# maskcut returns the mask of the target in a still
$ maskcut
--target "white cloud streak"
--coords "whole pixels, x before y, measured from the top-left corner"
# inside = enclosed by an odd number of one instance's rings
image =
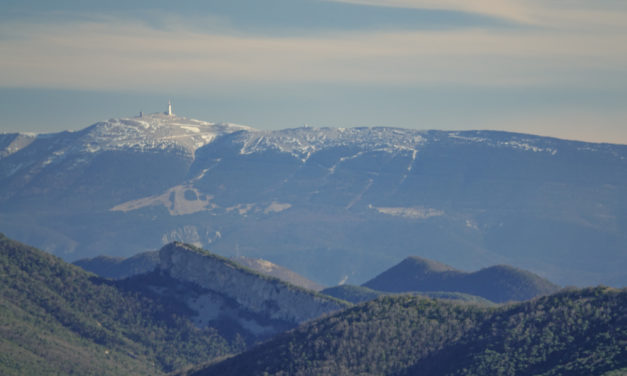
[[[416,9],[444,10],[479,14],[537,26],[544,26],[558,29],[571,28],[577,29],[596,28],[604,29],[615,28],[625,30],[627,18],[627,2],[620,0],[597,0],[593,1],[585,0],[322,0],[326,1],[362,5]]]
[[[130,20],[99,19],[101,21],[41,24],[10,22],[0,25],[0,86],[86,89],[159,90],[170,88],[199,90],[236,83],[353,83],[407,85],[466,85],[497,86],[552,85],[586,87],[623,86],[627,83],[627,23],[619,24],[626,13],[614,13],[613,21],[600,28],[596,13],[587,16],[572,9],[563,13],[560,23],[569,27],[533,28],[489,30],[483,29],[387,32],[345,32],[307,37],[263,37],[202,32],[177,24],[170,24],[166,30],[158,30]],[[517,14],[522,3],[512,0],[503,3],[487,0],[473,2],[478,9],[489,8],[500,13]],[[435,0],[392,0],[396,5],[435,6]],[[464,10],[469,7],[465,2],[451,0],[437,3]],[[380,0],[344,0],[374,3]],[[520,14],[529,14],[531,7]],[[582,22],[581,17],[592,19]]]
[[[362,5],[416,9],[443,10],[466,12],[481,14],[523,22],[531,22],[528,10],[521,2],[514,0],[324,0],[328,1]]]

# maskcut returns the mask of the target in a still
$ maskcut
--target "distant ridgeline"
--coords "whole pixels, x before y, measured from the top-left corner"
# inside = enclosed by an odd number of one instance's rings
[[[494,302],[520,301],[527,300],[542,295],[546,295],[557,291],[560,287],[533,273],[509,266],[503,265],[488,267],[472,273],[462,272],[442,263],[417,257],[409,257],[400,263],[367,282],[362,286],[375,290],[398,293],[415,291],[424,292],[459,292],[479,296]]]
[[[558,291],[559,287],[547,280],[530,272],[504,265],[489,267],[473,273],[466,273],[437,262],[417,257],[409,257],[402,262],[379,275],[361,286],[345,285],[328,288],[320,291],[324,294],[353,303],[358,303],[370,300],[387,293],[417,293],[434,298],[459,300],[486,304],[525,300]],[[152,271],[159,266],[159,252],[144,252],[126,259],[101,256],[91,259],[78,260],[74,263],[101,276],[111,278],[123,278]],[[238,264],[252,269],[260,274],[267,275],[304,288],[320,290],[321,286],[287,269],[264,260],[241,257],[232,260]]]
[[[159,251],[143,252],[127,258],[118,257],[102,256],[86,259],[78,260],[72,263],[81,267],[102,277],[116,279],[124,278],[153,271],[159,264]],[[324,287],[319,284],[301,276],[290,270],[265,260],[240,256],[232,259],[237,263],[253,270],[259,273],[280,279],[291,284],[316,291],[322,290]]]

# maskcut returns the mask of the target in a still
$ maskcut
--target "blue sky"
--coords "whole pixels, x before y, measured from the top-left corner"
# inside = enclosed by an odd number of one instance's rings
[[[0,5],[0,132],[30,131],[47,132],[82,128],[100,120],[162,110],[171,98],[178,115],[205,120],[241,123],[262,129],[277,129],[302,126],[395,126],[420,129],[496,129],[600,142],[627,143],[627,2],[619,0],[274,0],[184,1],[65,1],[5,0]]]

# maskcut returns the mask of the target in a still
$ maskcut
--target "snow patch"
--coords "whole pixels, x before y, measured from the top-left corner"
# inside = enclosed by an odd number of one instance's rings
[[[518,141],[508,141],[504,142],[499,142],[500,145],[512,147],[512,148],[522,150],[536,152],[546,152],[552,155],[557,155],[557,150],[550,148],[544,148],[529,144],[529,143]]]
[[[175,125],[179,126],[181,129],[185,130],[190,131],[193,133],[200,133],[200,129],[197,127],[188,126],[181,124],[176,123],[172,124]]]
[[[112,119],[106,122],[97,123],[86,129],[76,143],[82,152],[95,153],[102,151],[124,149],[153,150],[180,149],[189,154],[193,154],[195,150],[213,141],[216,137],[242,130],[254,130],[250,127],[227,123],[212,123],[181,117],[158,114],[145,115],[140,118],[130,118]]]
[[[412,149],[412,154],[411,161],[407,168],[407,171],[408,173],[412,171],[414,164],[415,163],[418,151],[414,149]]]
[[[442,216],[446,213],[444,211],[431,208],[417,207],[374,207],[370,204],[370,208],[372,208],[383,214],[411,219],[427,219],[429,218]]]
[[[255,206],[255,204],[249,203],[247,204],[237,204],[237,205],[226,208],[226,212],[229,213],[234,211],[238,213],[238,214],[242,216],[246,216]]]
[[[395,128],[378,127],[370,128],[318,128],[304,127],[277,131],[253,131],[240,135],[239,142],[241,144],[240,153],[244,155],[256,153],[268,150],[274,150],[290,154],[304,162],[314,153],[322,149],[351,146],[357,146],[360,150],[397,152],[401,150],[414,149],[426,142],[423,132],[414,130]]]
[[[356,203],[360,201],[365,193],[370,189],[373,184],[374,180],[370,178],[364,188],[347,204],[346,209],[351,209]]]
[[[336,168],[342,163],[348,160],[352,160],[357,158],[363,155],[365,153],[360,151],[360,152],[357,153],[351,156],[343,157],[340,158],[336,164],[329,168],[329,172],[331,175],[335,173]]]
[[[292,204],[273,201],[267,205],[252,203],[239,204],[226,208],[226,213],[234,212],[242,216],[246,216],[249,214],[257,213],[256,214],[262,213],[265,214],[278,213],[286,210],[292,207]]]
[[[465,222],[466,227],[475,230],[479,230],[477,223],[475,221],[468,219]]]
[[[451,132],[447,134],[449,138],[465,141],[476,143],[482,143],[494,147],[503,147],[526,151],[530,151],[538,153],[542,152],[557,155],[557,150],[550,147],[537,145],[540,143],[545,143],[546,141],[542,139],[534,139],[532,138],[514,134],[508,136],[510,140],[496,140],[491,138],[467,135],[460,135],[460,132]]]
[[[478,143],[483,143],[489,140],[487,138],[472,136],[460,136],[457,132],[453,132],[448,134],[449,138],[451,138]]]
[[[267,273],[271,272],[276,269],[276,265],[269,261],[262,259],[257,259],[255,260],[260,270]]]
[[[278,213],[288,209],[292,207],[292,205],[288,203],[281,203],[273,201],[273,202],[264,209],[264,214],[274,213]]]

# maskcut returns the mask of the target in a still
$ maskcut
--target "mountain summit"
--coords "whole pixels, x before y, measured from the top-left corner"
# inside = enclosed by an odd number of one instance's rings
[[[226,123],[213,123],[167,114],[155,113],[132,118],[111,119],[107,121],[97,123],[80,132],[81,136],[77,141],[78,145],[84,146],[84,151],[93,152],[124,149],[143,150],[181,149],[192,156],[196,150],[212,141],[217,137],[242,130],[253,131],[251,127]]]
[[[74,132],[64,132],[49,134],[0,134],[0,157],[4,157],[14,153],[27,146],[34,141],[49,145],[50,143],[42,140],[55,140],[54,147],[50,149],[51,158],[46,163],[51,164],[61,160],[68,155],[86,152],[93,153],[115,150],[139,150],[143,151],[175,149],[182,150],[191,155],[199,148],[212,141],[217,137],[242,130],[253,131],[251,127],[227,123],[213,123],[161,113],[152,113],[130,118],[115,118],[96,123],[82,130]]]
[[[121,198],[132,198],[152,192],[153,188],[166,187],[185,176],[185,172],[194,160],[195,151],[218,137],[238,131],[254,131],[250,127],[225,123],[212,123],[159,113],[155,113],[131,118],[112,119],[94,124],[80,131],[33,135],[11,134],[0,134],[0,201],[20,197],[28,200],[35,199],[45,206],[50,202],[42,194],[59,199],[77,197],[85,195],[97,196],[96,200],[119,202]]]

